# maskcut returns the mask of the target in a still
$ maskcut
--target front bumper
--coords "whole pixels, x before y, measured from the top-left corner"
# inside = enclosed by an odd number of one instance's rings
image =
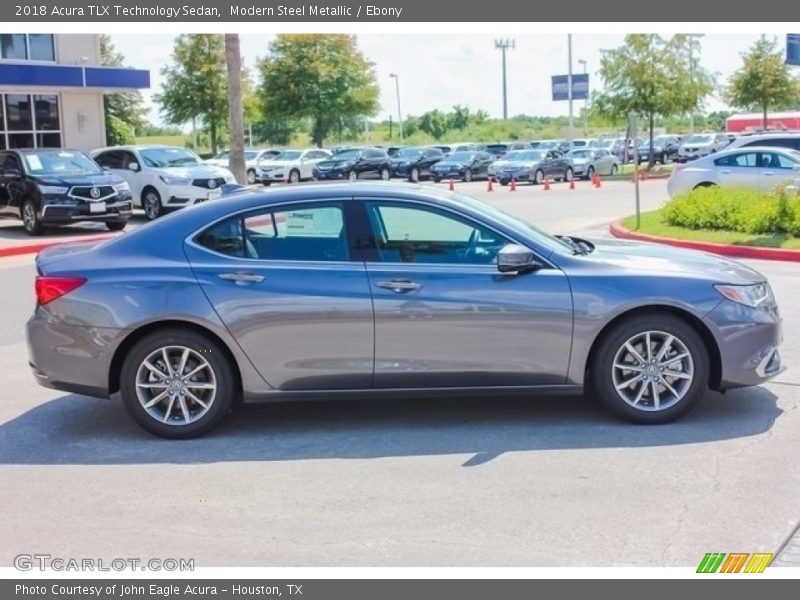
[[[193,185],[172,185],[167,187],[167,193],[162,195],[162,206],[166,209],[174,209],[206,201],[219,199],[221,196],[221,189],[217,187],[213,189],[205,188]]]
[[[278,167],[280,168],[268,169],[261,169],[256,171],[256,180],[260,182],[282,182],[288,179],[288,175],[291,170],[290,168]]]
[[[531,181],[532,177],[531,172],[527,170],[523,171],[508,172],[504,171],[498,172],[493,177],[501,183],[509,183],[512,179],[516,182]]]
[[[101,222],[112,221],[126,221],[132,216],[132,204],[130,200],[124,200],[111,203],[101,202],[70,204],[61,204],[55,203],[43,205],[41,212],[41,222],[48,224],[65,224],[83,221],[97,221]]]
[[[343,179],[346,177],[346,171],[342,169],[335,169],[327,170],[323,171],[314,169],[313,173],[314,179],[320,180]]]
[[[774,302],[770,302],[756,308],[751,308],[725,299],[713,310],[704,317],[717,339],[721,362],[721,374],[720,389],[725,390],[739,387],[759,385],[782,373],[786,368],[782,361],[780,346],[783,340],[782,319]]]
[[[459,178],[463,178],[466,169],[462,168],[452,168],[450,169],[445,169],[443,170],[435,169],[431,171],[431,177],[434,179]]]

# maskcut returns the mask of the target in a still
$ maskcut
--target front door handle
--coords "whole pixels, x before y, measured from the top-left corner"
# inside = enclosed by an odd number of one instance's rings
[[[376,286],[381,288],[388,289],[396,293],[406,293],[415,291],[420,289],[423,285],[407,280],[393,280],[389,281],[381,282],[376,283]]]
[[[219,275],[219,278],[227,281],[231,281],[237,284],[242,285],[254,283],[261,283],[266,277],[249,272],[234,272],[232,273],[223,273]]]

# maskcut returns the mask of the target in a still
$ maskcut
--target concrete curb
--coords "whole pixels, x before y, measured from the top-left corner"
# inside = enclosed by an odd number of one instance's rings
[[[97,242],[116,237],[113,235],[100,235],[98,236],[84,237],[72,239],[21,245],[4,247],[0,248],[0,258],[30,254],[35,254],[46,248],[62,244],[90,242]]]
[[[610,233],[617,238],[657,243],[678,247],[704,251],[731,257],[781,261],[800,262],[800,250],[724,244],[663,237],[640,233],[629,230],[621,225],[621,221],[615,221],[609,226]]]

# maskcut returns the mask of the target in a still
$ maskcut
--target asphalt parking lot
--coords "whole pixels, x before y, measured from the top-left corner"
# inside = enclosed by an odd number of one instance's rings
[[[3,309],[0,313],[0,478],[0,501],[5,508],[0,524],[0,565],[10,565],[17,553],[44,553],[67,557],[193,557],[199,566],[696,566],[706,552],[776,552],[799,523],[800,465],[796,459],[800,424],[800,306],[794,301],[800,289],[797,264],[748,261],[770,278],[785,318],[784,360],[790,368],[769,385],[721,394],[709,393],[696,411],[679,422],[654,428],[619,423],[588,399],[576,398],[322,402],[242,407],[209,437],[175,443],[148,436],[132,423],[117,400],[102,401],[37,387],[28,371],[23,329],[34,303],[32,257],[0,258]],[[604,235],[610,220],[633,212],[633,184],[609,181],[599,190],[582,181],[574,191],[559,183],[550,191],[521,185],[517,192],[498,187],[488,195],[485,182],[455,185],[551,231]],[[665,198],[663,181],[642,183],[642,209],[656,208]],[[0,241],[14,238],[16,224],[0,224]]]

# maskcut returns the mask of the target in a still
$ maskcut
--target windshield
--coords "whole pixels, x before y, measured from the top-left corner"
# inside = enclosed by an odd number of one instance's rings
[[[192,166],[199,164],[200,160],[197,156],[188,150],[175,147],[165,147],[163,148],[149,148],[141,149],[139,152],[145,165],[152,168],[170,168]]]
[[[403,159],[415,159],[421,156],[422,153],[421,150],[413,148],[407,148],[400,151],[397,156]]]
[[[39,176],[46,175],[84,174],[97,174],[102,172],[95,162],[81,152],[51,150],[22,153],[28,173]]]
[[[459,162],[460,161],[471,161],[475,153],[473,152],[455,152],[448,157],[448,160]]]
[[[288,161],[298,160],[303,152],[300,151],[285,151],[274,157],[274,160],[279,161],[283,160]]]
[[[568,155],[573,158],[591,158],[594,153],[592,150],[586,150],[583,149],[579,150],[572,150]]]
[[[710,135],[691,135],[686,141],[686,143],[709,143],[713,140]]]
[[[543,153],[538,151],[519,150],[517,151],[513,151],[509,153],[505,156],[505,160],[512,161],[538,161],[543,159]]]
[[[571,252],[575,249],[570,244],[544,231],[521,219],[511,215],[493,206],[471,197],[456,193],[452,197],[461,204],[486,215],[505,225],[515,229],[523,228],[533,235],[537,240],[551,249],[556,250],[566,250]]]
[[[334,158],[338,160],[355,159],[359,157],[361,152],[359,149],[350,149],[348,150],[343,150],[335,154]]]

